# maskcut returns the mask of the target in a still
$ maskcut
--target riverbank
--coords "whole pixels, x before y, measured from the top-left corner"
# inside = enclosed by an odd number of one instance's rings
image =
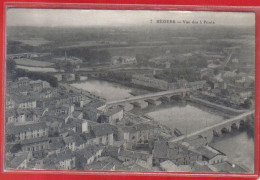
[[[246,167],[251,171],[249,172],[254,172],[254,143],[254,138],[248,134],[247,130],[241,130],[239,131],[237,130],[227,134],[223,134],[222,136],[213,138],[209,145],[219,150],[228,156],[228,159],[233,162],[237,164],[242,165]]]

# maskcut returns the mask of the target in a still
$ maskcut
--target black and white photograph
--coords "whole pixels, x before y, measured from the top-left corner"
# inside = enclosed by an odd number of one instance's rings
[[[254,173],[254,147],[255,87],[255,14],[250,12],[185,11],[151,10],[119,10],[8,8],[6,12],[6,28],[5,59],[6,63],[5,90],[5,129],[4,166],[6,170],[69,170],[73,172],[80,171],[131,171],[156,172],[249,173]]]

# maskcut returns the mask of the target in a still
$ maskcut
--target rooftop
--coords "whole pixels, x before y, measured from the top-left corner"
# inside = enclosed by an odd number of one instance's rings
[[[20,152],[22,153],[18,153],[14,155],[12,155],[8,157],[7,158],[6,163],[6,167],[9,169],[17,169],[19,165],[27,159],[29,153],[27,152]]]
[[[114,127],[112,125],[104,123],[105,124],[99,124],[92,126],[91,125],[91,129],[94,135],[97,137],[108,135],[113,133],[113,129]]]
[[[45,122],[32,122],[34,123],[29,123],[22,125],[15,125],[11,124],[6,126],[7,128],[6,132],[8,133],[6,134],[19,134],[21,132],[33,131],[36,130],[48,128],[47,127]]]

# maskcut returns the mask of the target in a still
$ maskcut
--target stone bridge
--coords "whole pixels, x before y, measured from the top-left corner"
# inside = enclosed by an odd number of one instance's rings
[[[200,130],[193,132],[189,134],[185,135],[176,138],[172,138],[167,142],[172,143],[176,143],[185,140],[185,139],[200,135],[205,138],[209,136],[210,134],[213,135],[219,135],[223,133],[229,132],[233,129],[239,129],[241,125],[242,125],[247,121],[254,118],[254,110],[252,110],[239,115],[229,119],[224,120],[221,122],[217,124],[209,126]]]
[[[184,88],[186,89],[180,89],[164,91],[148,94],[137,96],[132,97],[124,99],[112,101],[107,102],[106,106],[113,106],[118,105],[124,107],[124,108],[126,111],[130,111],[133,107],[133,106],[137,106],[141,108],[142,109],[148,106],[148,104],[157,105],[162,104],[160,103],[165,101],[169,102],[172,98],[181,97],[185,97],[185,96],[190,94],[190,89],[188,88]]]

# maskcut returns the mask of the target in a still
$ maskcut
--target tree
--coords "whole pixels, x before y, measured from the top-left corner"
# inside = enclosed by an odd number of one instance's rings
[[[14,60],[10,59],[6,61],[8,62],[6,64],[7,72],[7,73],[12,72],[15,70],[16,66],[16,62]]]

